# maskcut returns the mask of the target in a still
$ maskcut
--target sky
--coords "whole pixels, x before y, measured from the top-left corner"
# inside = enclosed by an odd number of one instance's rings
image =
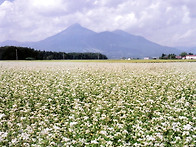
[[[131,34],[143,36],[147,39],[162,45],[174,47],[179,46],[196,46],[196,0],[0,0],[0,42],[8,40],[14,40],[22,42],[27,41],[39,41],[56,34],[62,31],[71,25],[77,23],[96,32],[109,31],[113,31],[117,29],[123,30]]]

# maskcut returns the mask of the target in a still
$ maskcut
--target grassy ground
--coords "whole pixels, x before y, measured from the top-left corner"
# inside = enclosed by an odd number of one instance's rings
[[[113,59],[110,59],[106,60],[17,60],[20,61],[36,61],[41,62],[39,61],[50,62],[94,62],[109,63],[162,63],[177,62],[196,62],[196,60],[142,60],[144,59],[138,60],[123,60],[115,59],[117,60]],[[17,61],[15,60],[1,60],[4,61]]]
[[[196,62],[196,60],[114,60],[110,59],[112,60],[108,59],[110,60],[64,60],[67,61],[82,62],[100,62],[115,63],[160,63],[175,62]]]

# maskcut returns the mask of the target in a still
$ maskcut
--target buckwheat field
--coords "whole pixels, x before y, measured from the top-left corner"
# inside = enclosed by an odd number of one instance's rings
[[[76,62],[37,62],[33,61],[25,62],[6,62],[0,62],[0,146],[85,146],[188,146],[194,146],[196,142],[196,62],[188,63],[122,63]]]

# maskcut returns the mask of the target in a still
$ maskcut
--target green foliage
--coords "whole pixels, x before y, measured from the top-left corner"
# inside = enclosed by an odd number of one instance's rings
[[[170,54],[168,55],[163,53],[161,57],[158,59],[176,59],[176,55],[174,54]]]
[[[174,54],[169,54],[168,57],[168,59],[176,59],[176,55]]]
[[[180,55],[182,57],[184,57],[188,54],[186,52],[182,52]]]
[[[55,59],[53,60],[68,59],[74,60],[77,59],[106,59],[108,58],[104,55],[100,53],[70,53],[58,52],[44,51],[36,50],[31,48],[23,47],[10,46],[6,46],[4,47],[0,47],[0,60],[17,60],[15,59],[22,60],[50,60]]]
[[[176,55],[174,54],[168,54],[168,55],[163,53],[161,57],[158,58],[161,59],[176,59]],[[189,53],[183,52],[178,56],[185,57],[187,55],[193,55],[193,53]]]
[[[161,57],[163,58],[167,56],[167,55],[163,53]]]

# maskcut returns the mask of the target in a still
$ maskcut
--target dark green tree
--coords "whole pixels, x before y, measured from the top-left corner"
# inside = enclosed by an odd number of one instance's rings
[[[182,52],[180,55],[182,57],[184,57],[188,54],[186,52]]]
[[[167,59],[168,58],[167,54],[162,53],[161,57],[158,59]]]
[[[176,59],[176,55],[174,54],[169,54],[168,57],[168,59]]]

